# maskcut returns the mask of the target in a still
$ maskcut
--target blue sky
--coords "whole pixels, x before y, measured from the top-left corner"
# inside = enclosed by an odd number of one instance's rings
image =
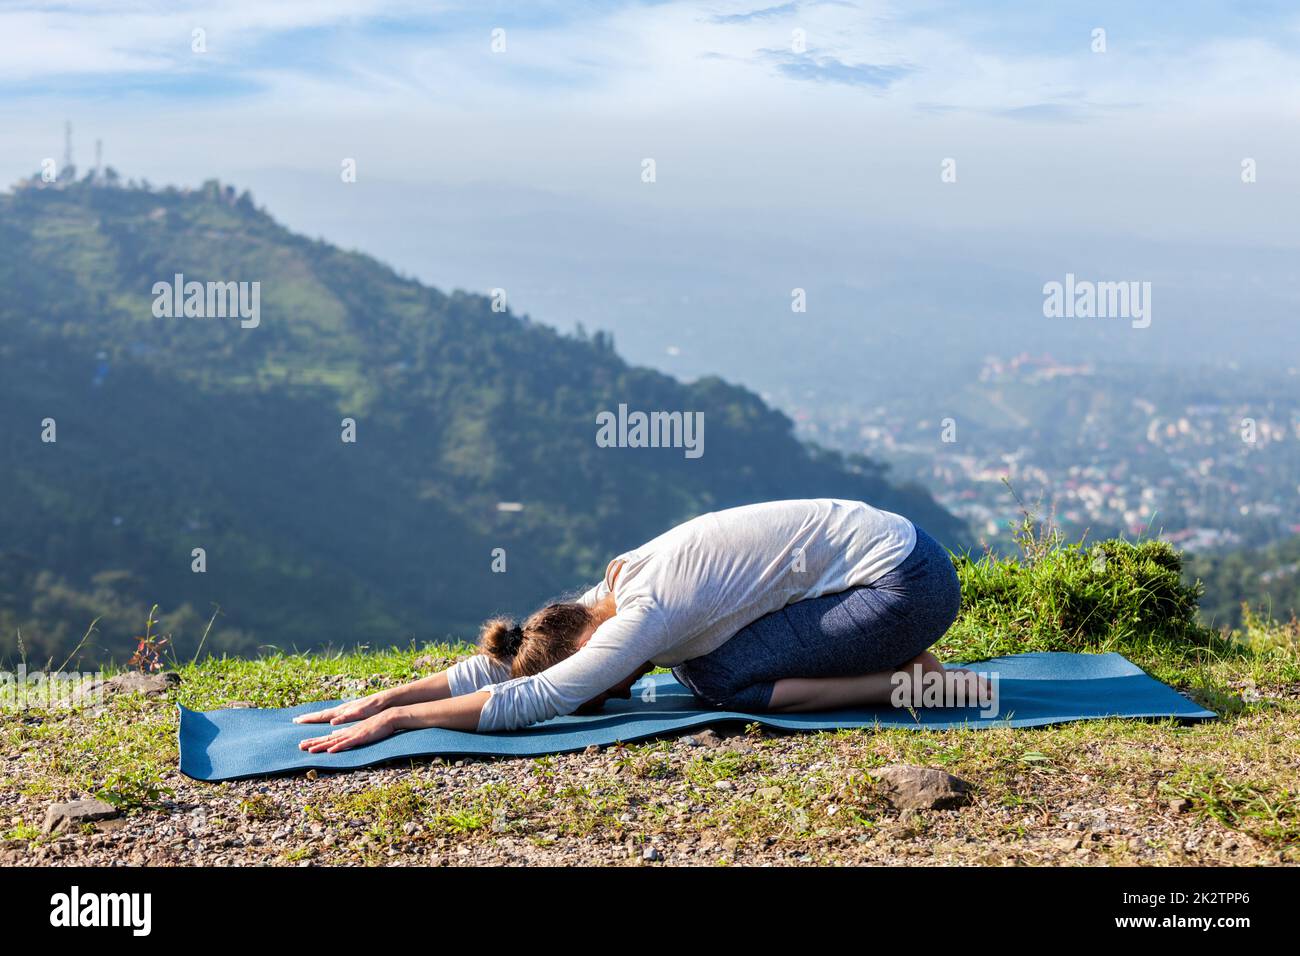
[[[1095,346],[1149,356],[1204,337],[1206,355],[1273,354],[1300,300],[1288,258],[1300,241],[1300,10],[1283,3],[982,2],[402,3],[338,0],[9,3],[0,1],[0,178],[10,183],[62,153],[62,121],[72,120],[83,169],[97,139],[123,176],[190,185],[214,176],[244,187],[288,226],[369,252],[441,287],[510,288],[512,305],[548,322],[612,327],[632,357],[686,373],[716,369],[748,380],[773,379],[785,345],[690,346],[704,300],[710,324],[729,332],[788,301],[791,285],[838,290],[813,297],[831,329],[855,329],[862,315],[936,315],[964,328],[1004,328],[1022,340],[1037,308],[1043,280],[1101,270],[1161,279],[1164,310],[1146,337]],[[358,182],[340,183],[342,159],[357,160]],[[1240,162],[1257,161],[1258,183],[1241,184]],[[940,165],[955,158],[958,182],[941,184]],[[657,161],[656,183],[639,178],[645,157]],[[492,30],[505,30],[505,52],[491,51]],[[192,52],[193,30],[204,30],[207,52]],[[1094,29],[1105,30],[1106,52],[1092,52]]]
[[[618,55],[649,48],[626,31],[652,29],[681,44],[681,53],[705,57],[726,50],[728,60],[762,68],[766,46],[757,37],[786,38],[795,27],[807,30],[809,60],[826,62],[825,79],[863,67],[896,68],[905,62],[935,77],[958,75],[980,57],[998,60],[980,73],[1020,69],[1027,80],[1031,62],[1056,60],[1061,68],[1087,50],[1093,28],[1106,29],[1111,54],[1169,62],[1193,60],[1215,48],[1244,42],[1292,55],[1300,41],[1294,4],[1249,2],[1181,2],[1176,5],[1121,2],[978,2],[849,3],[842,0],[794,0],[784,3],[680,3],[662,2],[418,3],[357,0],[290,1],[273,4],[235,0],[204,3],[89,0],[48,3],[8,0],[0,6],[1,72],[10,95],[88,94],[87,79],[96,78],[103,93],[162,93],[167,79],[189,76],[169,94],[177,99],[222,92],[232,97],[275,92],[277,80],[295,74],[342,83],[369,75],[400,77],[420,51],[436,52],[452,67],[469,68],[493,27],[515,33],[520,41],[500,65],[523,69],[522,83],[544,75],[582,77],[592,89],[609,85],[626,69],[645,65]],[[191,54],[189,34],[194,27],[207,31],[210,47],[205,57]],[[792,76],[819,78],[812,61]],[[596,41],[618,38],[619,48],[599,47]]]
[[[1284,4],[1191,2],[1178,4],[955,2],[618,3],[378,3],[370,0],[159,2],[87,0],[50,3],[0,3],[0,116],[7,121],[0,147],[0,172],[17,177],[58,144],[61,117],[71,118],[86,138],[103,137],[124,169],[165,158],[167,168],[149,170],[154,180],[196,175],[159,142],[187,123],[188,153],[211,163],[216,129],[241,128],[258,139],[258,154],[228,164],[310,167],[325,163],[340,130],[384,119],[378,142],[383,154],[370,173],[423,179],[430,169],[417,161],[436,126],[460,134],[462,149],[436,171],[451,180],[487,172],[521,184],[598,190],[605,178],[570,158],[552,169],[546,147],[534,159],[547,169],[511,170],[472,146],[480,134],[496,129],[518,143],[551,137],[557,124],[574,127],[574,145],[584,146],[583,126],[599,139],[591,156],[616,143],[638,152],[696,147],[723,155],[730,132],[745,143],[762,122],[871,127],[846,149],[886,141],[953,154],[961,147],[1026,154],[1005,121],[1055,129],[1062,124],[1091,124],[1094,142],[1166,128],[1191,151],[1231,141],[1211,128],[1247,127],[1251,117],[1294,116],[1300,96],[1300,13]],[[506,52],[490,52],[491,30],[505,30]],[[1090,52],[1095,28],[1106,30],[1106,53]],[[1240,149],[1269,147],[1247,128]],[[195,29],[205,31],[206,53],[190,50]],[[718,185],[708,181],[690,194],[716,197]],[[795,30],[804,31],[805,47],[792,49]]]

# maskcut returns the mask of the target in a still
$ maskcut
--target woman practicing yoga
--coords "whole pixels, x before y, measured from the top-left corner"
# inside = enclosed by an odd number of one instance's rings
[[[483,625],[480,653],[428,677],[331,708],[299,716],[295,722],[348,724],[328,734],[301,741],[301,750],[334,752],[369,743],[404,729],[439,727],[471,731],[510,730],[565,714],[594,712],[609,698],[629,698],[632,683],[655,666],[670,667],[678,680],[709,705],[730,710],[790,712],[888,704],[898,670],[917,676],[944,670],[928,650],[952,625],[960,605],[960,584],[947,551],[905,517],[850,500],[808,499],[754,504],[701,515],[610,561],[604,580],[573,602],[548,604],[518,625],[499,617]]]

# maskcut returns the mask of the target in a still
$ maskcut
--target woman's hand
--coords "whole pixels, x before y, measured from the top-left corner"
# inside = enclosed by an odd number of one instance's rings
[[[350,723],[368,718],[380,713],[390,706],[388,692],[381,690],[361,698],[319,711],[305,713],[292,719],[294,723],[317,723],[328,722],[332,724]]]
[[[299,748],[312,753],[333,753],[372,743],[390,736],[397,729],[396,710],[386,710],[324,736],[306,739],[300,742]]]

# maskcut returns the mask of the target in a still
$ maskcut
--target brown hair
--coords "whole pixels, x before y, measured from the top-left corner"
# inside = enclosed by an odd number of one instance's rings
[[[577,640],[597,618],[586,606],[576,603],[552,603],[535,612],[518,625],[509,617],[492,618],[482,625],[479,642],[481,650],[499,662],[510,667],[512,678],[537,674],[578,651]]]

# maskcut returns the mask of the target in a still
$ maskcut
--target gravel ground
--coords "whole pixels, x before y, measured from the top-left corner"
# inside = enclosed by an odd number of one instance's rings
[[[595,865],[994,864],[1233,864],[1295,861],[1295,844],[1225,825],[1194,798],[1172,797],[1159,786],[1186,755],[1206,756],[1197,729],[1107,722],[1128,731],[1118,738],[1086,739],[1102,725],[962,736],[958,742],[974,752],[964,767],[954,767],[954,734],[844,732],[793,736],[733,728],[670,740],[536,759],[424,761],[340,774],[317,773],[219,784],[197,783],[171,770],[162,781],[172,791],[150,805],[66,834],[5,840],[0,846],[0,865]],[[896,811],[882,798],[864,768],[930,754],[931,761],[969,780],[975,791],[971,804],[955,810]],[[48,804],[77,794],[9,786],[0,789],[0,821],[17,830],[41,826]],[[41,747],[29,745],[5,757],[7,779],[20,782],[46,761]],[[67,733],[93,717],[69,715]],[[1018,760],[1008,768],[1006,745],[1014,745]]]

